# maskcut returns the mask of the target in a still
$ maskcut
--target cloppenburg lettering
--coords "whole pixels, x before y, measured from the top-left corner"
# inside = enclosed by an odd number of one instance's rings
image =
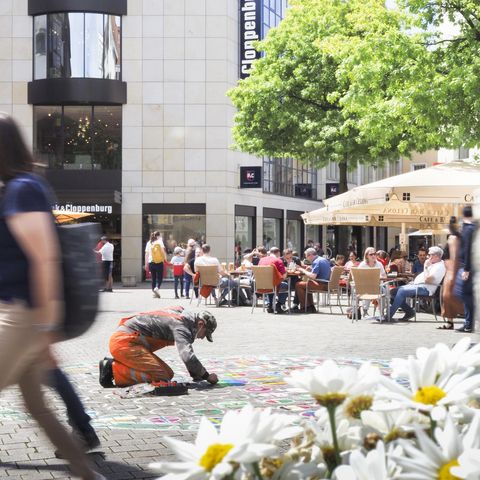
[[[240,78],[245,78],[250,75],[252,65],[253,61],[260,57],[260,53],[255,50],[254,46],[254,42],[260,39],[260,30],[261,26],[260,21],[260,1],[258,0],[251,1],[240,0],[241,9],[240,10],[240,23],[241,21],[240,30]]]
[[[92,205],[77,205],[69,204],[61,205],[55,204],[53,206],[53,210],[57,210],[68,213],[68,212],[77,213],[103,213],[112,214],[112,205],[100,205],[96,204]]]

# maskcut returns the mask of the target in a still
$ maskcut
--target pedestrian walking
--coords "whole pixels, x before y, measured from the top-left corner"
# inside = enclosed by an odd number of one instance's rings
[[[474,274],[473,270],[472,251],[473,238],[476,227],[473,221],[473,214],[472,207],[468,205],[463,208],[463,223],[461,237],[461,243],[459,255],[459,268],[456,279],[455,293],[463,300],[465,313],[465,321],[463,326],[455,331],[462,333],[469,333],[474,331],[474,309],[473,286],[473,278]]]
[[[151,235],[149,240],[146,245],[145,250],[145,270],[149,270],[151,274],[151,282],[152,296],[155,298],[160,298],[160,290],[163,279],[166,256],[165,247],[161,235],[159,231],[154,231]]]
[[[42,386],[49,363],[49,347],[54,339],[59,322],[61,309],[60,286],[60,252],[51,208],[54,198],[49,186],[44,180],[32,173],[33,159],[22,138],[19,130],[12,118],[5,114],[0,114],[0,179],[4,183],[0,195],[0,283],[0,363],[2,370],[0,377],[0,390],[11,385],[18,384],[27,409],[62,455],[68,460],[73,471],[84,480],[104,479],[104,477],[92,470],[85,455],[79,445],[68,433],[45,402]]]

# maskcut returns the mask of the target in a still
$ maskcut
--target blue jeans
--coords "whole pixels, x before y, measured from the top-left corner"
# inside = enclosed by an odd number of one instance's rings
[[[152,291],[156,288],[160,288],[163,280],[163,277],[164,263],[158,263],[150,262],[149,266],[151,274],[151,279]]]
[[[464,311],[465,315],[464,328],[467,329],[473,329],[474,313],[473,285],[473,272],[470,272],[469,279],[466,281],[461,278],[464,271],[464,269],[460,268],[457,274],[455,289],[455,291],[464,303]]]
[[[193,278],[190,274],[186,273],[184,273],[184,278],[185,296],[188,297],[189,297],[190,287],[193,282]],[[199,298],[198,297],[198,287],[194,287],[193,290],[194,288],[195,297]]]
[[[179,276],[174,276],[174,286],[175,296],[178,297],[178,287],[180,284],[180,293],[183,298],[184,280],[183,275],[177,275]]]
[[[277,303],[283,306],[286,302],[288,294],[288,284],[286,281],[282,281],[277,287]],[[267,306],[271,306],[273,309],[274,305],[273,303],[274,301],[274,294],[268,294],[267,297]]]
[[[70,425],[81,433],[86,434],[93,430],[90,424],[91,418],[85,411],[85,409],[79,397],[67,377],[60,368],[55,368],[48,371],[48,385],[56,391],[62,399],[66,407]]]
[[[228,295],[229,291],[234,288],[236,289],[238,285],[239,280],[238,279],[234,279],[227,277],[222,277],[220,281],[220,285],[219,286],[221,290],[221,300],[225,299]]]
[[[407,304],[406,299],[408,298],[415,297],[417,290],[419,295],[429,295],[429,291],[426,287],[412,284],[408,284],[410,285],[405,285],[395,288],[390,291],[391,298],[393,298],[393,302],[390,308],[390,319],[392,319],[397,310],[401,307],[405,314],[412,317],[415,313],[414,309]]]

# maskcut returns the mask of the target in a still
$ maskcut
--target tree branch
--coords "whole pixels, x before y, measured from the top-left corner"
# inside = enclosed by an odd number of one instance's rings
[[[340,111],[341,109],[340,107],[335,105],[329,104],[323,104],[307,98],[304,98],[295,94],[290,93],[286,95],[286,96],[316,107],[324,111]]]

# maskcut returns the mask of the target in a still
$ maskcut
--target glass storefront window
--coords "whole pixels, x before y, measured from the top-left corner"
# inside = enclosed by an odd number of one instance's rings
[[[62,107],[58,106],[40,106],[34,108],[34,130],[33,134],[34,142],[33,148],[36,154],[37,161],[47,167],[61,168],[62,162],[63,145],[62,124]]]
[[[46,78],[47,60],[47,22],[46,15],[41,15],[34,18],[34,79],[42,79]]]
[[[56,169],[97,169],[118,170],[122,169],[122,106],[34,106],[34,151],[40,162],[49,168]]]
[[[263,244],[267,249],[267,250],[274,246],[281,248],[281,220],[274,218],[263,218]]]
[[[314,244],[321,243],[320,238],[320,227],[316,225],[306,225],[306,245],[312,243]]]
[[[235,256],[236,264],[240,266],[243,251],[248,248],[254,248],[253,241],[253,222],[254,218],[247,216],[240,216],[236,215],[235,218]]]
[[[94,169],[121,169],[121,153],[122,149],[121,142],[121,110],[117,107],[102,106],[94,108],[94,154]]]
[[[302,247],[301,242],[301,229],[304,225],[298,220],[287,220],[286,227],[286,247],[298,252],[301,252]]]
[[[149,239],[150,233],[156,230],[160,231],[166,248],[168,260],[173,255],[173,251],[176,246],[186,247],[188,239],[192,238],[204,244],[206,240],[206,216],[199,214],[151,214],[144,215],[143,226],[142,258],[143,260],[145,245]],[[167,278],[173,278],[171,269],[167,269],[168,273],[164,276]]]
[[[86,107],[66,106],[64,109],[64,169],[92,169],[92,151],[91,134],[92,130],[91,107]]]
[[[55,78],[99,78],[120,80],[121,24],[121,17],[112,15],[93,13],[53,13],[46,15],[41,15],[34,17],[34,79]]]
[[[84,13],[57,13],[48,15],[48,39],[47,43],[48,53],[48,78],[59,78],[84,77]]]

